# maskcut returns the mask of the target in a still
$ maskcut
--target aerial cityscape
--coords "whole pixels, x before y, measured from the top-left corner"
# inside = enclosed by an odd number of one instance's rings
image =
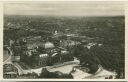
[[[125,79],[125,69],[124,71],[125,65],[125,37],[125,15],[117,15],[112,14],[112,16],[106,16],[106,14],[102,16],[101,13],[96,15],[88,16],[89,14],[77,16],[76,15],[70,16],[74,11],[72,10],[68,16],[61,13],[57,16],[58,11],[52,15],[42,15],[41,16],[42,12],[48,13],[47,10],[51,8],[46,9],[41,12],[41,8],[36,10],[36,8],[34,8],[38,6],[25,5],[27,10],[21,9],[27,12],[22,15],[18,13],[21,11],[15,10],[15,7],[18,8],[17,5],[9,6],[10,4],[5,7],[4,22],[3,51],[3,78],[6,79],[63,79]],[[8,7],[12,7],[11,12],[8,14],[5,13],[10,10]],[[29,13],[28,14],[28,10],[34,13],[34,15]],[[29,9],[29,7],[33,7],[35,10]],[[82,11],[78,11],[84,13],[81,7],[80,7]],[[93,13],[97,11],[93,9]],[[34,12],[38,12],[37,14],[36,16]],[[48,5],[54,5],[52,4],[45,4]],[[97,10],[102,11],[100,8]],[[56,5],[55,8],[59,8]],[[66,10],[61,12],[67,12]],[[79,4],[74,4],[77,5]],[[48,7],[50,6],[45,6]]]

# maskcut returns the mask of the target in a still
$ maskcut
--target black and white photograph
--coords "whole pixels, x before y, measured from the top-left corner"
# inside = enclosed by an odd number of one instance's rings
[[[124,5],[120,3],[116,2],[109,2],[111,1],[105,2],[101,1],[99,2],[95,1],[91,2],[87,1],[46,1],[34,2],[7,2],[3,4],[3,34],[3,78],[6,79],[125,79],[125,16]]]

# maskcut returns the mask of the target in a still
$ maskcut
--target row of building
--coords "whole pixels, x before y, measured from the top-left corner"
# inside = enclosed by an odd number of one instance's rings
[[[58,46],[54,45],[54,42],[46,41],[44,42],[38,41],[31,43],[33,42],[28,42],[31,41],[31,38],[28,39],[23,39],[13,42],[11,40],[12,45],[11,43],[12,50],[14,55],[13,54],[13,59],[11,60],[18,62],[25,62],[27,64],[32,66],[33,67],[39,67],[43,66],[52,65],[55,63],[58,63],[67,61],[71,61],[73,60],[73,56],[70,53],[66,48],[66,47],[71,46],[73,46],[77,44],[77,43],[71,40],[60,40],[60,43],[58,43],[62,46]],[[33,37],[32,39],[34,38],[36,41],[36,38]],[[31,62],[27,60],[32,60]],[[38,36],[38,38],[42,38],[40,37]]]

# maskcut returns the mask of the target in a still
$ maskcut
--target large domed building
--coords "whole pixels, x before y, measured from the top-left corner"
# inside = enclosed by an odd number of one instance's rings
[[[49,48],[54,48],[55,47],[54,44],[50,42],[46,42],[44,45],[44,46],[47,50]]]

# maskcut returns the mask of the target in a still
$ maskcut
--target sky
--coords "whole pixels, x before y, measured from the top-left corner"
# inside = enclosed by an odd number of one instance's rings
[[[124,15],[124,8],[122,3],[114,2],[83,2],[81,1],[77,2],[79,1],[73,2],[69,1],[65,2],[67,1],[61,1],[59,2],[55,1],[47,2],[49,1],[45,1],[43,2],[21,2],[15,3],[17,2],[9,3],[5,3],[4,6],[4,14],[7,15],[40,15],[44,16],[46,15],[50,16],[48,15],[55,16],[111,16]]]

